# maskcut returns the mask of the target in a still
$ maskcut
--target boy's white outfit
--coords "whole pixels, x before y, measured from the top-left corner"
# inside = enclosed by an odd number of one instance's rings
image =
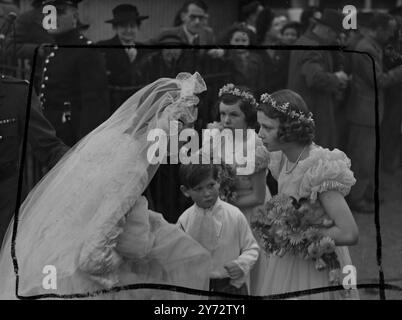
[[[242,212],[236,207],[218,198],[217,201],[213,207],[206,209],[201,208],[195,204],[185,211],[178,220],[177,224],[194,239],[210,251],[212,257],[213,267],[210,277],[212,279],[218,279],[229,278],[229,274],[223,266],[232,261],[237,263],[244,273],[243,277],[236,279],[232,279],[230,283],[239,289],[244,283],[249,283],[249,273],[258,258],[260,249],[253,235],[246,218]]]

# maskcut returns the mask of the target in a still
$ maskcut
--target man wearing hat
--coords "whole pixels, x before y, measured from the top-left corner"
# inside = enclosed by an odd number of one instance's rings
[[[288,88],[300,94],[306,102],[315,117],[316,135],[315,141],[323,147],[332,148],[336,147],[336,139],[337,135],[336,131],[334,110],[335,102],[334,96],[341,90],[346,87],[347,79],[347,75],[342,71],[335,72],[334,65],[333,56],[330,51],[303,50],[291,51],[288,80]],[[336,43],[338,35],[343,31],[342,27],[343,15],[337,11],[332,9],[325,9],[321,19],[315,19],[316,25],[299,38],[295,45],[305,45],[310,46],[331,45]]]
[[[37,46],[46,43],[51,43],[54,41],[52,35],[47,32],[43,27],[42,23],[44,16],[42,12],[43,5],[42,4],[43,0],[33,0],[31,3],[32,9],[25,12],[18,16],[15,22],[15,37],[8,44],[8,49],[11,53],[15,46],[17,57],[23,59],[27,59],[30,68],[32,66],[34,52]],[[38,52],[39,54],[37,61],[37,70],[39,70],[38,77],[35,81],[34,85],[38,89],[38,83],[40,80],[40,71],[43,61],[44,51],[41,47]]]
[[[144,81],[141,76],[139,70],[139,65],[144,55],[144,50],[137,50],[134,45],[139,44],[136,40],[137,34],[143,20],[149,19],[149,16],[143,16],[139,14],[137,7],[130,4],[123,4],[116,6],[113,10],[113,18],[105,22],[111,24],[116,35],[113,38],[98,42],[98,45],[107,46],[129,46],[131,47],[111,48],[106,47],[101,49],[105,57],[108,76],[109,85],[114,87],[112,93],[112,106],[113,110],[117,109],[125,100],[135,92],[135,90],[126,90],[124,91],[118,88],[125,87],[132,87],[142,85]]]
[[[88,47],[92,42],[85,38],[80,32],[78,22],[78,12],[77,7],[80,0],[72,1],[55,0],[44,3],[55,5],[58,13],[57,26],[56,30],[50,30],[55,42],[53,47],[47,49],[43,70],[42,81],[40,88],[40,97],[44,110],[45,115],[56,129],[56,133],[67,145],[71,146],[107,119],[110,115],[110,111],[106,72],[102,55],[96,49]],[[62,45],[83,45],[76,48],[60,47]]]

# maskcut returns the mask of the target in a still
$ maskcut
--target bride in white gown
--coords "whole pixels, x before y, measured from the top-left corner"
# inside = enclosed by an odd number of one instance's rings
[[[211,260],[209,253],[187,235],[165,221],[160,214],[150,211],[145,198],[141,195],[157,169],[157,165],[150,165],[147,156],[147,151],[152,142],[147,142],[147,134],[153,129],[158,128],[168,130],[170,121],[190,122],[195,120],[197,99],[195,95],[207,89],[199,73],[192,74],[181,74],[175,79],[160,79],[142,89],[130,98],[105,122],[74,146],[31,192],[20,208],[15,243],[15,260],[12,259],[13,228],[15,222],[11,223],[1,249],[0,260],[0,299],[16,299],[16,272],[18,276],[18,295],[22,297],[47,294],[68,295],[80,294],[99,299],[146,299],[195,298],[195,296],[170,291],[149,289],[127,290],[92,296],[93,292],[139,283],[156,283],[176,285],[197,289],[208,289]],[[43,282],[47,275],[44,271],[46,266],[53,266],[57,272],[56,277],[57,289],[44,289]]]

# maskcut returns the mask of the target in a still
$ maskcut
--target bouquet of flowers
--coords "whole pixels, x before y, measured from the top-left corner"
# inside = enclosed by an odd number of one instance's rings
[[[328,218],[320,204],[316,202],[312,203],[306,199],[301,199],[298,201],[292,197],[284,195],[277,195],[267,202],[263,208],[252,217],[251,225],[259,241],[261,246],[266,252],[280,256],[287,254],[297,255],[304,259],[310,259],[314,261],[316,270],[328,270],[330,283],[337,286],[340,282],[340,264],[335,249],[336,247],[334,241],[328,237],[321,234],[320,229],[329,227],[333,225],[333,221]]]
[[[207,129],[218,129],[218,130],[222,131],[224,128],[221,122],[213,121],[215,122],[209,123],[207,125]]]

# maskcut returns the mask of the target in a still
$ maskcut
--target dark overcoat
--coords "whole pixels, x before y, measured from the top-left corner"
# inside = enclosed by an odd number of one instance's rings
[[[82,45],[82,47],[69,48],[56,46],[51,49],[45,61],[43,72],[43,81],[41,87],[40,97],[42,101],[45,115],[55,128],[58,136],[67,144],[71,146],[107,119],[111,115],[105,64],[101,54],[94,48],[88,47],[92,43],[83,36],[79,34],[78,30],[74,30],[56,38],[57,45]]]
[[[340,90],[340,82],[334,73],[333,57],[330,51],[326,50],[295,50],[291,51],[288,80],[288,88],[296,92],[302,96],[311,112],[313,113],[316,127],[316,135],[315,142],[324,147],[331,148],[335,147],[337,134],[336,135],[335,117],[334,113],[335,103],[334,95]],[[319,46],[324,44],[313,32],[309,31],[297,40],[296,45],[314,46]]]

